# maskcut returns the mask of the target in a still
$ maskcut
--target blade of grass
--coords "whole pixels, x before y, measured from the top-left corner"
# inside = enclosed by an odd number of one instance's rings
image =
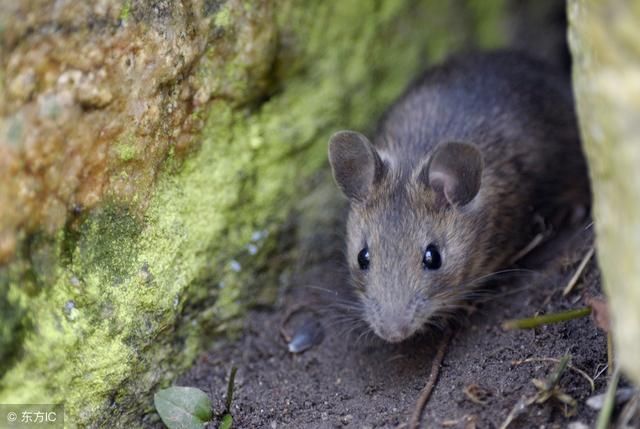
[[[596,425],[596,429],[607,429],[609,425],[615,402],[615,398],[616,394],[617,386],[620,374],[619,368],[616,364],[616,367],[611,378],[607,391],[604,403],[602,408],[598,416]]]
[[[235,376],[237,371],[237,367],[233,366],[235,367],[232,367],[228,383],[225,407],[226,407],[226,412],[229,413],[231,412],[231,407],[233,395],[234,388],[234,384]]]
[[[546,324],[557,323],[588,316],[591,312],[591,307],[584,307],[584,308],[549,314],[527,318],[508,320],[502,323],[502,328],[506,330],[523,329],[532,329]]]
[[[547,390],[553,389],[558,383],[562,374],[567,367],[571,359],[571,355],[567,354],[560,359],[553,371],[546,380]]]

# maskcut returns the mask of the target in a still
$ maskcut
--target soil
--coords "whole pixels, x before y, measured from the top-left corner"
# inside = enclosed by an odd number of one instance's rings
[[[290,281],[295,287],[283,287],[277,305],[252,310],[248,315],[242,336],[237,340],[220,343],[199,358],[194,367],[181,377],[175,384],[198,387],[210,395],[217,413],[223,411],[229,373],[232,366],[238,367],[232,409],[234,428],[393,428],[407,423],[429,374],[437,348],[446,337],[451,339],[436,386],[422,416],[422,427],[465,428],[499,428],[520,399],[534,397],[538,391],[532,380],[548,378],[558,363],[546,359],[558,359],[569,353],[572,366],[585,372],[595,382],[593,392],[587,378],[572,369],[563,371],[557,387],[576,401],[575,407],[564,404],[555,397],[528,406],[510,423],[509,428],[565,428],[578,421],[592,428],[598,413],[585,405],[586,399],[605,390],[607,383],[607,337],[589,317],[527,330],[506,331],[500,326],[505,320],[584,307],[586,298],[600,295],[599,276],[595,257],[590,261],[572,293],[563,299],[562,290],[593,243],[592,228],[577,228],[560,235],[540,247],[518,264],[521,270],[498,276],[490,285],[492,291],[467,314],[459,314],[459,320],[446,331],[430,332],[396,345],[386,343],[342,320],[337,303],[349,298],[348,280],[343,268],[341,242],[330,237],[317,237],[319,245],[333,247],[320,261],[299,270]],[[314,319],[322,325],[325,340],[303,353],[290,354],[280,329],[292,333],[308,319]],[[303,309],[287,321],[287,314],[296,309]]]

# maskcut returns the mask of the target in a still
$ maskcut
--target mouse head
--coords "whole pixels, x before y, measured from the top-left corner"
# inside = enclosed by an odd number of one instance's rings
[[[425,159],[411,161],[394,159],[391,155],[377,151],[365,136],[352,131],[342,131],[332,135],[329,146],[329,158],[335,180],[351,204],[347,228],[347,257],[354,284],[360,295],[364,319],[378,336],[390,342],[400,342],[434,322],[434,316],[452,312],[470,292],[469,282],[477,275],[480,265],[472,256],[479,226],[479,204],[483,163],[480,151],[472,144],[456,142],[442,142]]]

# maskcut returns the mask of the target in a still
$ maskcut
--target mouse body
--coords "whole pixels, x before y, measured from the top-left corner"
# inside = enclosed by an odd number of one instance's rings
[[[569,79],[542,62],[517,52],[502,51],[457,56],[424,72],[383,115],[372,141],[356,131],[339,131],[329,141],[329,158],[335,181],[351,203],[347,223],[347,257],[353,285],[357,291],[363,319],[378,336],[389,342],[399,342],[452,314],[471,297],[480,283],[508,265],[511,259],[531,241],[535,232],[535,217],[549,219],[564,210],[591,204],[586,164],[581,148]]]

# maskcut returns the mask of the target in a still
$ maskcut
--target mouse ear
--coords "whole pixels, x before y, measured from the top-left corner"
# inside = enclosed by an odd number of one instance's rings
[[[342,192],[351,200],[364,201],[371,190],[373,184],[382,177],[383,163],[374,147],[364,135],[353,131],[341,131],[334,134],[329,140],[329,159],[335,180]]]
[[[454,206],[463,206],[470,202],[477,194],[480,188],[483,163],[481,154],[477,147],[471,144],[456,142],[446,142],[438,145],[432,154],[427,163],[421,170],[418,177],[420,181],[432,188],[437,193],[444,197],[448,203]]]

